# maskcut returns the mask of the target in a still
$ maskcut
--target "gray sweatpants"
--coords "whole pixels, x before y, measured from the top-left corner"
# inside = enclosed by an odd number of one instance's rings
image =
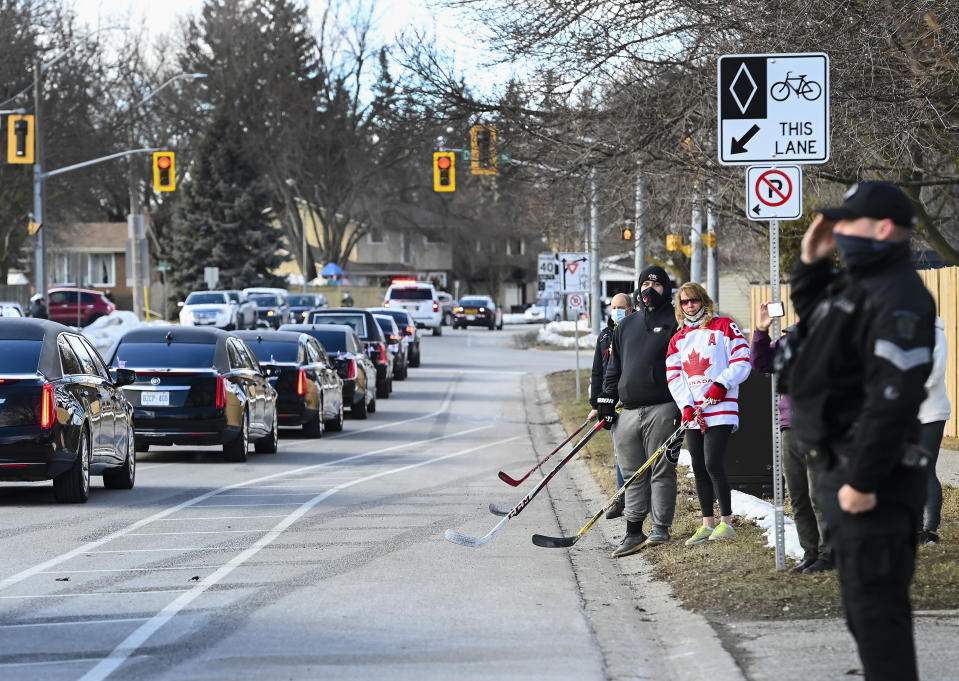
[[[647,459],[679,426],[679,411],[673,402],[656,405],[623,410],[614,426],[613,435],[623,477],[627,479],[635,473]],[[676,467],[667,461],[662,454],[645,473],[625,491],[625,516],[628,521],[641,522],[650,514],[652,525],[668,529],[674,517],[677,490]]]

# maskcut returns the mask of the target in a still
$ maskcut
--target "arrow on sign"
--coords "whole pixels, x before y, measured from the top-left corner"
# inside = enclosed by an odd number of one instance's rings
[[[732,137],[730,153],[733,154],[739,154],[747,152],[745,145],[758,133],[760,129],[758,125],[754,124],[741,138],[737,139]]]
[[[760,208],[758,204],[756,204],[753,208],[752,210],[754,214],[759,215],[760,211]]]

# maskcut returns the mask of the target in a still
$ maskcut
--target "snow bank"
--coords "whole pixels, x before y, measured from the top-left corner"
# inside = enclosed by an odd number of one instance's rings
[[[537,338],[538,342],[565,348],[574,348],[577,340],[572,336],[561,335],[560,332],[570,333],[578,329],[581,334],[578,339],[580,348],[591,350],[595,349],[597,338],[594,334],[590,333],[590,327],[587,321],[579,320],[578,322],[568,321],[550,322],[538,331]]]
[[[525,323],[525,319],[523,313],[512,313],[508,314],[503,314],[503,324],[506,325],[522,324]]]
[[[99,318],[82,330],[83,335],[88,338],[104,359],[108,361],[121,337],[127,332],[144,324],[133,312],[122,310],[117,310],[110,314]]]

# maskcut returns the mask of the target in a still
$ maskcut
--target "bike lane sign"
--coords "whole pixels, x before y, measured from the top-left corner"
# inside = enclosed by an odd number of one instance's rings
[[[768,166],[750,166],[746,173],[746,195],[747,217],[753,221],[785,220],[798,219],[802,214],[802,201],[803,195],[801,167],[793,165],[772,167]]]
[[[828,161],[830,154],[830,110],[829,57],[823,53],[804,53],[800,54],[754,54],[721,56],[717,63],[717,125],[719,162],[724,165],[782,164],[821,164]]]

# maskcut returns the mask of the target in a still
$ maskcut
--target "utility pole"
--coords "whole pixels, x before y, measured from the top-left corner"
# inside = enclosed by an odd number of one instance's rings
[[[598,172],[594,167],[590,174],[590,251],[591,307],[590,316],[592,320],[592,332],[598,336],[601,330],[602,322],[602,312],[599,240],[600,228]]]
[[[715,207],[715,195],[711,189],[707,195],[707,231],[709,235],[709,241],[707,245],[707,292],[718,310],[719,302],[718,243],[718,237],[719,217]]]
[[[635,208],[634,243],[634,278],[638,287],[638,278],[641,272],[645,268],[647,259],[646,248],[645,194],[645,189],[641,166],[638,164],[635,189]]]
[[[34,203],[33,207],[34,221],[41,226],[36,232],[34,273],[36,293],[40,295],[46,300],[47,295],[45,259],[45,236],[46,230],[44,210],[43,184],[44,178],[42,166],[43,160],[43,152],[41,114],[41,65],[38,59],[35,64],[34,77],[34,88],[35,118],[34,125],[35,147],[35,158],[33,183]]]
[[[703,243],[702,239],[703,225],[702,206],[697,192],[693,197],[690,239],[691,250],[690,263],[690,280],[698,283],[702,283],[702,257]]]

